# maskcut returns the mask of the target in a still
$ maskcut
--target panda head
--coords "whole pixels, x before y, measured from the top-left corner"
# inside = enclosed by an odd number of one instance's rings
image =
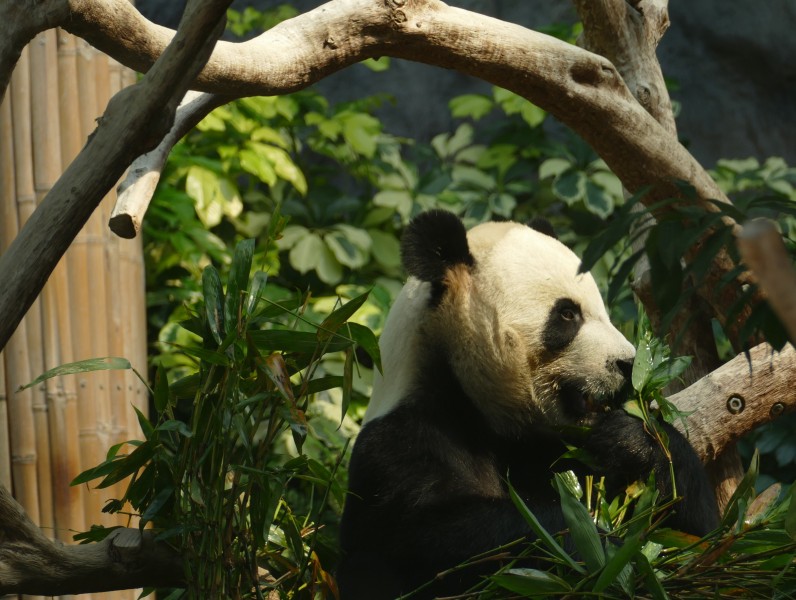
[[[393,306],[381,339],[384,377],[377,377],[366,421],[387,414],[417,388],[424,366],[442,355],[465,393],[497,432],[510,433],[527,427],[553,429],[589,423],[596,411],[608,407],[629,378],[635,349],[611,323],[597,286],[590,273],[579,273],[580,259],[547,231],[542,232],[514,222],[484,223],[467,232],[457,216],[444,211],[430,211],[417,216],[406,230],[402,242],[402,258],[410,278]]]

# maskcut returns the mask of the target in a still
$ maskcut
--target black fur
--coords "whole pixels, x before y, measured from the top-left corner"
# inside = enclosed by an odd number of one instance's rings
[[[528,222],[528,226],[537,231],[555,239],[559,239],[558,238],[552,225],[547,219],[540,217],[535,217]]]
[[[551,483],[554,462],[565,450],[562,440],[546,431],[528,431],[524,438],[506,439],[488,430],[481,414],[464,392],[443,358],[425,366],[415,391],[392,412],[367,424],[358,437],[350,463],[348,496],[341,525],[341,543],[344,556],[338,572],[342,600],[386,600],[411,591],[471,557],[512,541],[533,535],[509,498],[505,481],[506,476],[547,530],[556,533],[565,527]],[[584,445],[613,491],[654,471],[662,497],[671,495],[668,463],[660,448],[646,432],[641,421],[618,409],[602,416]],[[673,427],[665,425],[675,466],[677,490],[684,498],[665,524],[700,536],[717,525],[715,501],[698,459],[686,440]],[[461,593],[498,567],[499,562],[487,561],[441,578],[412,599]],[[583,466],[556,462],[556,469],[573,468],[582,475],[587,471]]]
[[[442,210],[432,210],[421,214],[414,218],[404,232],[401,243],[401,253],[402,261],[408,273],[423,281],[434,283],[441,283],[447,271],[458,263],[473,267],[474,261],[467,244],[466,231],[460,219],[452,213]]]
[[[572,300],[568,298],[560,298],[554,304],[545,323],[542,335],[542,342],[547,352],[557,353],[566,348],[575,338],[583,323],[583,319],[580,307]]]

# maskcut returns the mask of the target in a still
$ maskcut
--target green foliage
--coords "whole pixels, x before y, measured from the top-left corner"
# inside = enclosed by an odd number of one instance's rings
[[[137,413],[145,438],[111,447],[104,462],[76,477],[74,485],[97,480],[102,488],[127,480],[125,495],[105,506],[108,513],[131,509],[147,524],[182,552],[189,586],[186,593],[189,598],[260,597],[276,586],[284,597],[334,594],[335,585],[326,565],[335,563],[334,524],[344,494],[338,471],[345,453],[345,444],[338,445],[334,462],[327,466],[301,451],[314,426],[310,397],[333,388],[342,388],[343,397],[352,396],[354,351],[361,347],[379,365],[378,346],[371,330],[348,321],[367,301],[367,293],[337,307],[319,324],[312,323],[300,309],[290,309],[268,299],[265,274],[252,270],[254,241],[245,239],[235,247],[225,289],[216,267],[206,266],[202,274],[203,302],[183,325],[199,342],[179,349],[194,364],[194,370],[177,381],[169,381],[164,366],[158,367],[153,393],[157,415],[152,421]],[[319,361],[330,352],[343,352],[347,358],[342,376],[325,375]],[[61,373],[97,368],[130,367],[128,362],[101,362],[62,369]],[[80,537],[84,540],[97,539],[109,532],[100,528]],[[287,434],[295,450],[283,453]],[[271,577],[264,581],[257,572],[265,568]]]
[[[537,519],[512,490],[512,498],[538,538],[524,549],[515,543],[495,550],[505,560],[509,549],[514,560],[467,594],[481,599],[504,598],[510,593],[529,598],[573,597],[687,599],[727,597],[764,597],[786,598],[796,592],[796,574],[792,567],[796,551],[796,502],[792,501],[795,487],[784,491],[779,484],[758,495],[754,486],[758,465],[754,459],[742,484],[731,499],[719,529],[701,538],[665,528],[665,515],[674,503],[660,504],[653,481],[631,484],[622,498],[607,498],[602,482],[587,477],[585,489],[571,472],[556,474],[553,484],[558,491],[568,531],[554,536],[540,527]],[[572,551],[566,550],[562,534],[570,537]]]

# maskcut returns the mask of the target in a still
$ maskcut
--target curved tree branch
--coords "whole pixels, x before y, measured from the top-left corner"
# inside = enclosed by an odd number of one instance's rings
[[[170,128],[177,104],[212,50],[215,41],[223,29],[223,19],[230,0],[221,0],[205,3],[195,0],[188,4],[183,21],[174,41],[149,73],[135,85],[120,92],[111,99],[98,127],[84,148],[39,205],[5,253],[0,258],[0,311],[4,315],[0,322],[0,348],[4,347],[26,312],[40,292],[55,266],[98,204],[136,156],[156,145]],[[76,4],[94,4],[86,1]]]
[[[115,530],[101,542],[82,545],[66,546],[48,539],[30,519],[4,486],[0,485],[0,595],[19,593],[50,596],[128,589],[139,587],[179,587],[184,584],[182,559],[170,546],[156,541],[149,532],[122,528]]]

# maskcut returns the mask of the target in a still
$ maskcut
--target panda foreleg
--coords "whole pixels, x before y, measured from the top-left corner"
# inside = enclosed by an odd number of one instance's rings
[[[662,424],[669,440],[668,449],[671,455],[675,482],[672,486],[669,461],[660,445],[647,431],[643,422],[622,410],[614,410],[604,415],[591,431],[584,448],[591,454],[608,484],[609,492],[616,493],[623,487],[637,480],[644,480],[654,471],[656,484],[662,500],[671,499],[676,485],[677,496],[682,498],[667,521],[667,526],[700,536],[705,535],[718,525],[718,511],[714,494],[702,465],[694,450],[683,435],[667,422]]]

